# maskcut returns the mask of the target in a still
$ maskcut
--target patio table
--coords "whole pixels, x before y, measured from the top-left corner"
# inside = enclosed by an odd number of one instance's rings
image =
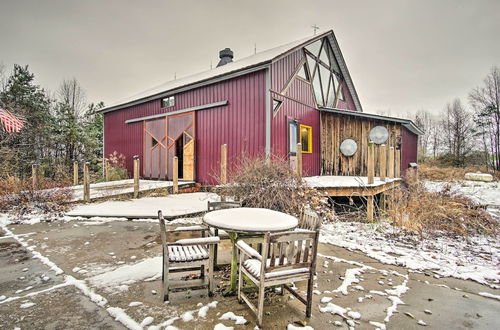
[[[268,232],[278,232],[291,230],[298,226],[298,219],[294,217],[284,213],[267,209],[257,208],[233,208],[208,212],[203,218],[203,222],[208,225],[226,231],[230,238],[232,245],[231,274],[230,277],[230,287],[227,293],[234,293],[236,290],[237,266],[237,259],[236,242],[240,236],[251,235],[263,235]]]

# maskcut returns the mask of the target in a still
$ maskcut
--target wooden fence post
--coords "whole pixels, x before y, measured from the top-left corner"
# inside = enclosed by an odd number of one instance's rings
[[[296,156],[297,154],[297,173],[300,178],[302,175],[302,145],[303,144],[299,143],[297,145]]]
[[[83,183],[84,201],[86,202],[90,202],[90,186],[89,167],[89,162],[85,162],[84,164],[83,173]]]
[[[381,145],[380,146],[379,153],[379,157],[380,161],[379,168],[380,174],[379,174],[381,182],[386,180],[387,164],[387,155],[386,146],[387,145],[383,144]]]
[[[401,150],[396,148],[395,151],[395,176],[396,178],[400,178],[401,176]]]
[[[178,193],[178,158],[179,157],[175,156],[173,158],[173,169],[172,167],[173,173],[173,192],[174,194]]]
[[[138,155],[135,155],[134,158],[133,168],[134,172],[133,174],[134,176],[134,198],[138,198],[139,192],[139,178],[140,164],[140,160]]]
[[[79,162],[75,161],[73,163],[73,184],[74,186],[78,185],[78,163]]]
[[[223,184],[227,184],[227,144],[222,144],[221,147],[221,153],[220,158],[221,156],[220,163],[220,184],[225,185]]]
[[[368,171],[368,184],[373,184],[374,182],[375,169],[374,150],[374,143],[371,141],[369,141],[368,146],[368,165],[367,163]]]
[[[103,163],[104,167],[104,179],[106,182],[109,181],[110,173],[109,169],[110,165],[109,164],[109,160],[105,158]]]
[[[37,189],[38,185],[38,164],[32,164],[32,189],[35,190]]]
[[[394,147],[390,147],[389,152],[389,158],[388,171],[388,175],[390,179],[393,179],[394,177]]]

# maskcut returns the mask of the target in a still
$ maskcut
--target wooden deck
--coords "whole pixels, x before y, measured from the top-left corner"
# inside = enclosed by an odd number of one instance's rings
[[[314,177],[305,177],[304,180],[311,186],[331,197],[340,197],[359,196],[361,197],[374,196],[388,190],[398,187],[401,182],[401,178],[397,178],[382,180],[376,176],[374,179],[374,183],[368,184],[368,177],[350,176],[316,176]]]
[[[368,177],[350,176],[316,176],[314,177],[305,177],[304,180],[311,186],[330,197],[361,197],[366,199],[367,213],[367,217],[368,221],[373,221],[374,217],[374,196],[391,190],[400,186],[402,179],[400,178],[387,178],[383,181],[378,177],[374,177],[373,183],[368,184]]]

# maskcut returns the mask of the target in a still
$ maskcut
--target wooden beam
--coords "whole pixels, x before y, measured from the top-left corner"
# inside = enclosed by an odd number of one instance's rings
[[[401,178],[401,150],[399,149],[395,149],[395,177],[399,178],[400,176]]]
[[[374,196],[368,196],[367,199],[367,218],[368,222],[373,222],[374,218]]]
[[[374,184],[375,166],[374,143],[371,141],[369,141],[368,146],[368,162],[367,166],[368,176],[368,184]]]
[[[173,158],[173,169],[172,167],[173,173],[173,192],[174,194],[178,193],[178,158],[179,157],[175,156]]]
[[[104,178],[106,182],[109,181],[110,175],[110,167],[109,160],[105,158],[104,158],[103,162],[104,166],[104,174],[105,178]]]
[[[388,175],[390,179],[394,178],[394,147],[390,147],[389,152],[389,158],[388,171]]]
[[[33,190],[37,190],[38,186],[38,164],[32,164],[32,188]]]
[[[138,155],[134,156],[134,161],[133,165],[134,174],[133,172],[134,178],[134,198],[138,198],[139,192],[139,178],[140,164],[140,160]]]
[[[79,162],[75,161],[73,163],[73,184],[74,186],[78,185],[79,178],[78,177],[78,163]]]
[[[84,201],[86,202],[90,202],[90,186],[89,167],[89,162],[85,162],[84,164],[83,175],[83,183]]]
[[[302,147],[301,143],[298,143],[297,146],[297,152],[296,150],[297,158],[297,173],[300,178],[302,175]]]
[[[379,174],[381,182],[386,180],[387,164],[387,155],[386,146],[385,144],[381,144],[379,148],[379,154],[380,164],[379,169],[380,173]]]
[[[221,156],[220,165],[220,184],[227,184],[227,144],[223,144],[222,146],[221,144],[221,153],[220,158]]]

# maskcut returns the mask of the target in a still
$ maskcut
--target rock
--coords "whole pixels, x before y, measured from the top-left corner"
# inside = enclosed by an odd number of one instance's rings
[[[425,311],[424,309],[424,313],[428,314],[432,314],[432,311],[426,309]]]
[[[422,320],[418,320],[417,324],[423,326],[427,326],[427,324]]]
[[[481,173],[466,173],[464,179],[465,177],[465,180],[475,181],[490,182],[494,181],[493,177],[491,174]]]

